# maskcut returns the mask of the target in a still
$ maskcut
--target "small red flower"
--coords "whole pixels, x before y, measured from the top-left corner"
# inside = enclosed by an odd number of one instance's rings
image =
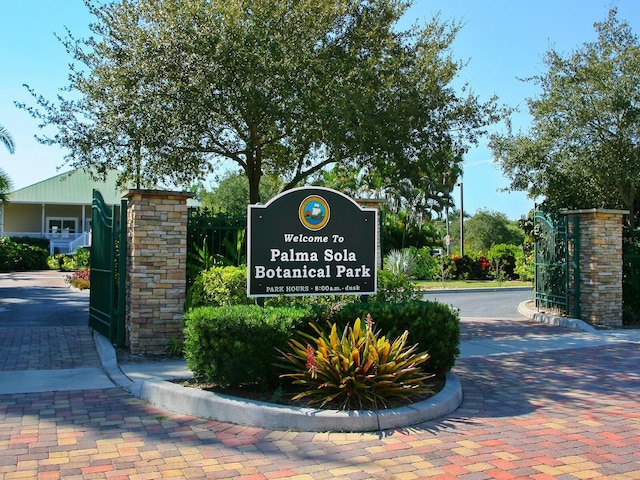
[[[373,325],[374,323],[372,318],[370,314],[367,314],[366,321],[367,329],[371,331],[373,329]]]
[[[311,376],[314,380],[317,376],[318,369],[317,364],[315,357],[315,352],[313,348],[310,344],[307,344],[307,361],[305,365]]]

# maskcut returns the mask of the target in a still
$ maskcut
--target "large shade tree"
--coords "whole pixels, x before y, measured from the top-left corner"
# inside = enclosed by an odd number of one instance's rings
[[[626,22],[618,20],[616,9],[611,9],[605,21],[594,24],[598,36],[596,41],[584,43],[582,47],[565,56],[551,48],[543,59],[548,71],[529,79],[541,88],[540,96],[528,100],[529,111],[532,117],[532,125],[528,132],[493,135],[490,144],[496,158],[511,182],[510,189],[526,191],[533,198],[541,197],[550,208],[622,208],[631,211],[630,224],[635,226],[639,206],[640,172],[640,42]]]
[[[226,172],[217,179],[217,184],[208,192],[202,184],[197,192],[196,197],[200,202],[200,206],[216,213],[223,213],[230,216],[243,217],[247,215],[247,206],[249,203],[249,191],[247,181],[243,173],[239,172]],[[282,187],[282,181],[277,177],[269,175],[264,175],[260,184],[260,195],[263,202],[266,202],[279,193]]]
[[[187,185],[228,161],[236,163],[247,176],[251,203],[260,201],[260,179],[267,173],[285,178],[284,189],[295,187],[331,164],[354,165],[382,176],[390,184],[401,178],[426,186],[425,178],[438,177],[460,166],[454,163],[500,115],[493,98],[483,103],[463,87],[459,94],[451,85],[463,64],[452,59],[450,47],[459,26],[435,20],[402,32],[397,25],[411,2],[404,0],[122,0],[105,3],[86,0],[95,19],[90,39],[75,39],[71,33],[61,39],[74,61],[66,93],[51,101],[31,89],[36,105],[20,105],[41,121],[41,125],[57,127],[54,135],[40,137],[40,141],[68,148],[67,161],[75,167],[91,167],[99,172],[118,167],[124,178],[143,186],[160,182]]]
[[[524,232],[520,227],[517,221],[512,221],[503,213],[486,209],[480,209],[464,222],[465,236],[465,243],[473,250],[479,251],[488,250],[495,245],[501,244],[522,245],[525,239]]]

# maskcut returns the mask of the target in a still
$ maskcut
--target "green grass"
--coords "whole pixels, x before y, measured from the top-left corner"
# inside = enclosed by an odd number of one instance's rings
[[[438,281],[417,281],[416,283],[419,288],[425,290],[431,289],[452,288],[460,289],[469,288],[488,288],[511,287],[532,287],[532,282],[518,281],[510,281],[498,282],[494,280],[449,280],[444,282]]]

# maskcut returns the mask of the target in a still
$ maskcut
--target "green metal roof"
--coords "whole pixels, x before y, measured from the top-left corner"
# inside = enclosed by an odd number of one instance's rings
[[[94,181],[85,170],[79,169],[57,175],[48,179],[20,189],[9,194],[9,203],[67,204],[90,205],[92,201],[93,189],[95,188],[99,190],[107,204],[120,204],[121,190],[116,184],[118,171],[110,171],[103,182]]]
[[[9,203],[84,205],[91,205],[92,201],[94,188],[100,191],[106,204],[113,205],[119,205],[122,197],[122,193],[125,189],[119,188],[117,184],[118,170],[112,170],[108,172],[103,182],[93,180],[88,172],[82,169],[78,169],[57,175],[48,179],[14,191],[9,194]],[[186,203],[190,207],[199,206],[199,201],[189,198]]]

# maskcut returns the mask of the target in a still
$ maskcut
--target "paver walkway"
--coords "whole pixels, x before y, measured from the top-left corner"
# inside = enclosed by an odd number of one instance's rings
[[[143,479],[177,478],[312,479],[493,479],[530,478],[539,479],[640,478],[640,351],[636,342],[589,347],[459,359],[454,370],[462,382],[465,398],[460,408],[449,416],[405,429],[363,434],[288,432],[250,428],[179,415],[148,405],[120,388],[0,395],[0,479],[27,478],[52,479]],[[463,319],[463,340],[518,337],[525,335],[562,336],[568,330],[539,324],[525,319]],[[4,366],[30,364],[3,360],[11,347],[0,343],[0,355]],[[14,339],[30,338],[14,333]],[[28,355],[39,356],[33,347]],[[48,335],[49,342],[59,337]]]

